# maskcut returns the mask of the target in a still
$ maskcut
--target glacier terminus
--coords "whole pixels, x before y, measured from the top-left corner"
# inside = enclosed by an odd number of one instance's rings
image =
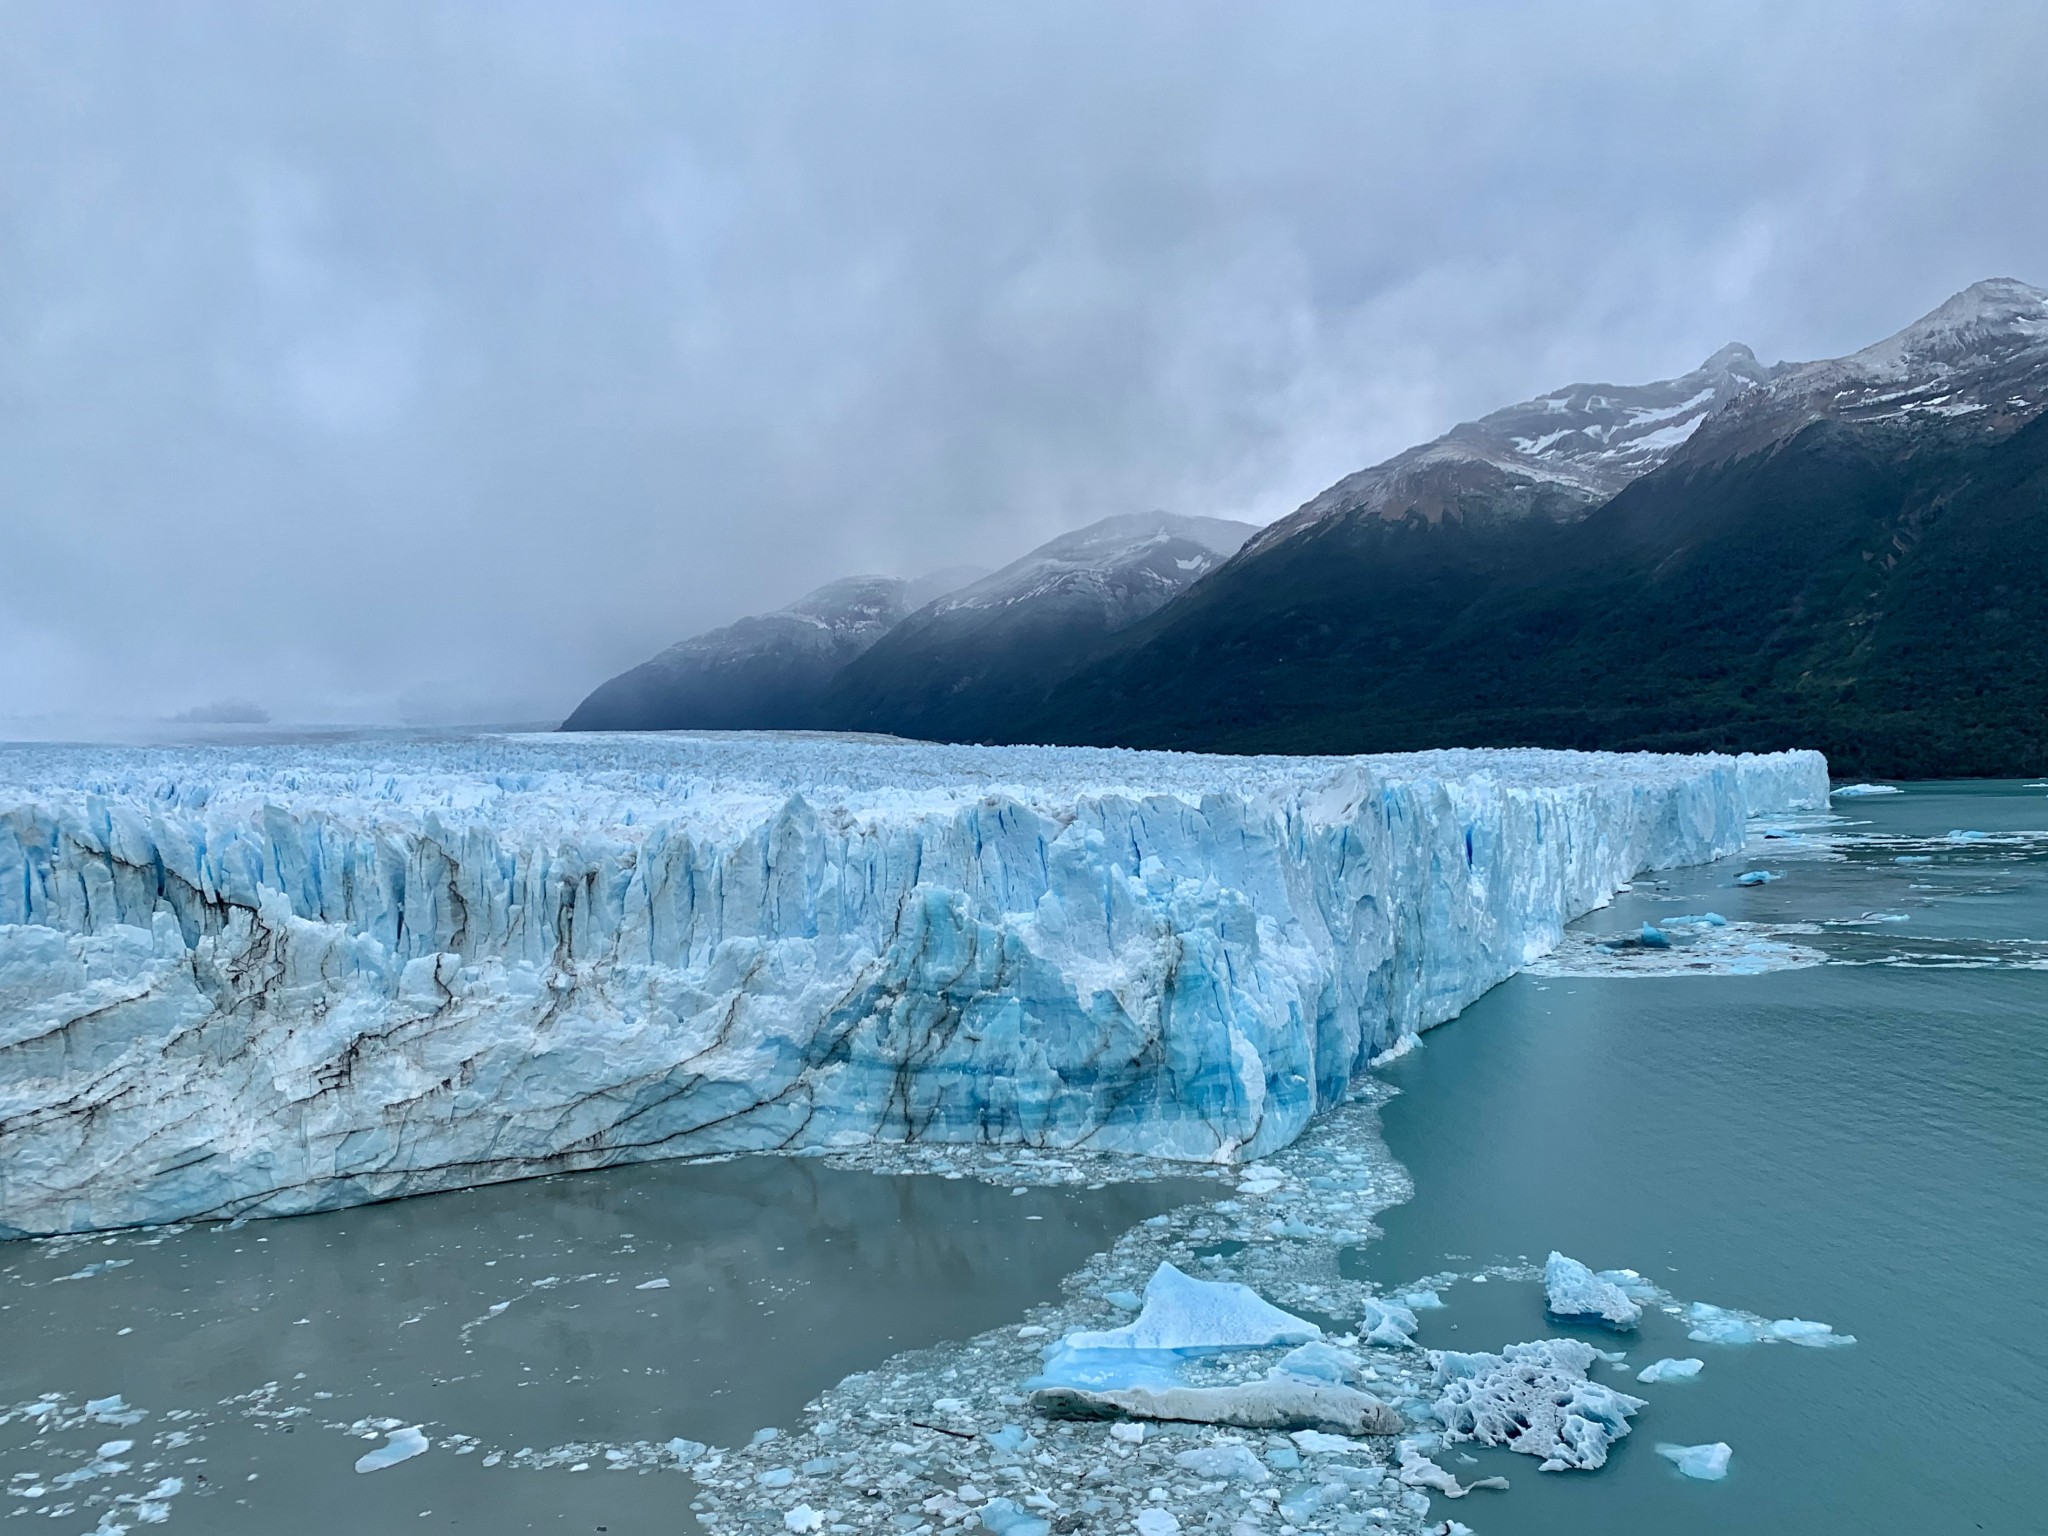
[[[1564,923],[1600,905],[1640,871],[1706,861],[1739,850],[1749,815],[1826,805],[1827,763],[1811,751],[1737,757],[1468,750],[1360,758],[1228,757],[1086,749],[948,747],[878,739],[712,735],[484,738],[141,750],[38,746],[0,748],[0,1236],[312,1211],[467,1185],[646,1159],[915,1141],[1005,1143],[1229,1162],[1282,1149],[1374,1059],[1445,1019],[1559,942]]]

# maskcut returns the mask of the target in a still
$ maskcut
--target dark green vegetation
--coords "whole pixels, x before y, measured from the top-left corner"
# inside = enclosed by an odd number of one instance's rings
[[[1113,643],[1109,654],[1053,689],[1042,707],[996,739],[1248,752],[1358,752],[1475,744],[1674,751],[1822,748],[1838,773],[1886,776],[2019,776],[2048,772],[2048,415],[2010,435],[1982,440],[1965,425],[1817,420],[1781,442],[1720,462],[1676,461],[1642,478],[1581,520],[1491,519],[1482,508],[1437,522],[1334,517],[1247,552]]]

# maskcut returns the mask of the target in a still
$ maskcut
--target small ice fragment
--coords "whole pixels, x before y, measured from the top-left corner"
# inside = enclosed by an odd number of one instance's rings
[[[1668,935],[1646,921],[1642,926],[1639,936],[1639,941],[1645,948],[1668,949],[1672,946]]]
[[[1368,1299],[1364,1305],[1364,1314],[1360,1326],[1362,1335],[1368,1343],[1390,1348],[1405,1348],[1413,1345],[1418,1319],[1410,1308],[1397,1302]]]
[[[1901,865],[1911,865],[1930,864],[1935,861],[1931,855],[1901,855],[1895,857],[1893,863]]]
[[[1356,1441],[1344,1437],[1314,1430],[1301,1430],[1291,1433],[1289,1437],[1300,1451],[1305,1454],[1343,1453],[1358,1450]]]
[[[1119,1290],[1105,1293],[1104,1300],[1121,1310],[1132,1312],[1139,1311],[1143,1304],[1141,1297],[1135,1291]]]
[[[665,1447],[680,1463],[687,1464],[703,1456],[709,1448],[706,1444],[685,1438],[677,1437],[667,1442]]]
[[[1397,1294],[1394,1299],[1412,1310],[1439,1309],[1445,1305],[1435,1289],[1419,1288]]]
[[[1120,1442],[1134,1444],[1143,1443],[1147,1428],[1142,1423],[1118,1422],[1111,1425],[1110,1433],[1112,1437]]]
[[[659,1277],[636,1285],[635,1289],[639,1291],[649,1291],[670,1288],[671,1282],[667,1277]]]
[[[767,1443],[779,1437],[780,1429],[773,1427],[765,1427],[756,1431],[750,1440],[750,1445],[759,1446]]]
[[[1658,1443],[1655,1448],[1658,1454],[1672,1461],[1685,1477],[1701,1480],[1720,1480],[1725,1478],[1732,1452],[1726,1443],[1716,1442],[1709,1444],[1686,1446],[1671,1443]]]
[[[430,1443],[418,1426],[396,1428],[389,1432],[386,1444],[357,1459],[353,1465],[357,1473],[368,1473],[384,1469],[424,1453],[430,1448]]]
[[[1738,875],[1734,882],[1737,886],[1748,887],[1760,886],[1782,878],[1781,873],[1761,870],[1751,870]]]
[[[95,1455],[103,1458],[120,1455],[132,1448],[134,1441],[125,1439],[103,1442],[97,1447]]]
[[[1050,1536],[1051,1526],[1048,1520],[1030,1513],[1008,1498],[998,1497],[988,1501],[978,1512],[982,1528],[997,1536]]]
[[[1584,1264],[1552,1250],[1546,1262],[1544,1276],[1548,1311],[1561,1318],[1589,1318],[1618,1330],[1633,1330],[1641,1318],[1641,1307],[1621,1287],[1595,1274]]]
[[[1271,1475],[1264,1464],[1243,1444],[1233,1443],[1207,1446],[1178,1453],[1174,1458],[1177,1465],[1204,1480],[1218,1480],[1257,1484],[1271,1481]]]
[[[1140,1511],[1136,1518],[1136,1526],[1139,1536],[1177,1536],[1181,1528],[1178,1519],[1168,1510],[1156,1507],[1150,1507]]]
[[[790,1486],[794,1480],[795,1474],[793,1469],[788,1467],[779,1467],[761,1471],[755,1477],[756,1484],[765,1488],[781,1488]]]
[[[1357,1355],[1321,1341],[1316,1341],[1299,1347],[1282,1357],[1274,1368],[1275,1372],[1302,1378],[1345,1384],[1356,1384],[1363,1363]]]
[[[800,1504],[783,1514],[783,1524],[787,1530],[794,1533],[804,1533],[816,1531],[821,1528],[824,1522],[822,1514],[807,1504]]]
[[[1898,794],[1902,792],[1897,786],[1886,784],[1857,783],[1841,787],[1832,791],[1833,797],[1854,798]]]
[[[1652,1363],[1637,1373],[1637,1381],[1647,1383],[1687,1379],[1698,1375],[1703,1368],[1704,1361],[1691,1357],[1680,1359],[1666,1357]]]

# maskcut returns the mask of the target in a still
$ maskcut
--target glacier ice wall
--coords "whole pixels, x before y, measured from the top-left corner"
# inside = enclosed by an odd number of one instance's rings
[[[1812,752],[1749,758],[1461,751],[1378,758],[1286,759],[760,737],[516,738],[165,750],[0,747],[0,1233],[49,1233],[182,1218],[291,1213],[546,1172],[649,1158],[907,1139],[1006,1141],[1207,1159],[1257,1155],[1288,1143],[1376,1052],[1444,1019],[1559,940],[1561,927],[1637,872],[1735,852],[1748,813],[1826,804],[1826,763]]]

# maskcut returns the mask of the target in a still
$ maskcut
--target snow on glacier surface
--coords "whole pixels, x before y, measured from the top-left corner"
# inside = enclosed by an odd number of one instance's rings
[[[1734,853],[1748,814],[1825,805],[1826,762],[1813,752],[1738,758],[1464,751],[1367,758],[1235,758],[1085,749],[963,747],[781,736],[622,736],[172,749],[0,747],[0,1232],[58,1232],[178,1218],[289,1213],[513,1177],[655,1157],[909,1141],[1007,1142],[1199,1159],[1255,1157],[1288,1144],[1373,1056],[1443,1020],[1558,942],[1563,926],[1638,872]]]

